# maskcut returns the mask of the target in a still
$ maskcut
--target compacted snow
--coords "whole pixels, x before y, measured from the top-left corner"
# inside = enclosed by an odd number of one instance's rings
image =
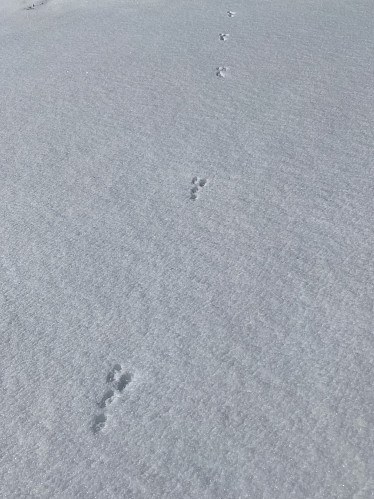
[[[38,1],[0,0],[0,309],[0,386],[0,497],[5,498],[267,498],[374,498],[374,371],[373,312],[374,4],[372,0],[53,0]]]

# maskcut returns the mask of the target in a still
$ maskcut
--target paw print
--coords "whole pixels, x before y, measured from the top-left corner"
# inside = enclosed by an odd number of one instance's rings
[[[221,66],[216,68],[216,76],[220,78],[224,78],[228,75],[227,74],[229,68],[227,67]]]
[[[191,189],[190,194],[190,199],[195,201],[197,199],[198,195],[198,191],[202,188],[207,184],[207,179],[205,178],[200,179],[199,177],[195,176],[192,180],[193,187]]]
[[[128,372],[123,373],[121,365],[116,364],[107,375],[106,380],[108,387],[97,405],[101,411],[94,418],[92,426],[92,430],[95,435],[106,427],[108,418],[108,408],[119,398],[126,387],[132,381],[132,375]]]

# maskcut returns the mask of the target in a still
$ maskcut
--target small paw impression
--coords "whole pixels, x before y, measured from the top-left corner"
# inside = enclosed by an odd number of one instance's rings
[[[33,10],[45,4],[46,2],[46,0],[43,0],[38,3],[33,3],[29,5],[29,6],[24,9],[26,10]]]
[[[192,185],[193,185],[190,192],[190,199],[194,201],[198,198],[198,193],[207,183],[207,179],[205,178],[200,179],[199,177],[195,176],[192,180]]]
[[[107,426],[109,409],[122,395],[125,389],[132,380],[132,374],[128,372],[123,372],[122,366],[116,363],[106,376],[107,389],[97,404],[100,410],[100,412],[94,417],[92,425],[92,430],[94,434],[101,432]]]
[[[220,78],[225,78],[227,76],[229,69],[230,68],[223,66],[221,66],[216,68],[216,76]]]

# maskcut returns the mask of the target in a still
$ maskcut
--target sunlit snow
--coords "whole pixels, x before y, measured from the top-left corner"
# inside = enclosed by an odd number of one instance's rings
[[[331,499],[374,498],[373,183],[374,139],[374,1],[368,0],[121,0],[0,0],[0,498],[14,498]]]

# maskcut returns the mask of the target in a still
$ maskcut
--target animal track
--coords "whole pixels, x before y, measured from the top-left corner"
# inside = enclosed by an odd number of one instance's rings
[[[117,385],[117,389],[119,393],[122,393],[126,386],[130,383],[132,379],[132,375],[129,373],[125,373],[120,377],[118,382]]]
[[[102,413],[96,416],[95,415],[94,421],[92,426],[92,430],[94,434],[95,434],[104,429],[107,419],[106,415]]]
[[[227,74],[229,68],[227,67],[221,66],[216,68],[216,76],[220,78],[224,78],[228,75]]]
[[[108,406],[108,405],[112,403],[114,395],[114,391],[112,390],[108,390],[104,395],[98,405],[100,408],[104,408]]]
[[[224,78],[228,75],[227,74],[229,68],[222,66],[221,66],[216,69],[216,76],[220,78]],[[230,35],[226,33],[220,33],[218,38],[222,41],[226,41]],[[235,17],[236,13],[236,12],[229,10],[227,12],[228,17],[233,18],[231,17]]]
[[[25,10],[32,10],[45,4],[46,2],[46,0],[44,0],[38,3],[34,3],[25,8]]]
[[[108,417],[107,416],[107,412],[109,407],[115,400],[119,398],[126,387],[132,381],[132,374],[128,372],[122,373],[122,368],[120,364],[115,364],[106,377],[106,382],[109,386],[109,387],[101,399],[98,403],[98,406],[102,411],[94,417],[92,428],[93,433],[96,434],[101,431],[106,427]]]
[[[118,381],[122,368],[121,368],[120,364],[115,364],[111,371],[108,374],[106,380],[107,383],[111,383],[115,381]]]
[[[198,196],[198,193],[199,189],[205,186],[207,182],[207,178],[199,179],[196,175],[192,180],[193,187],[191,189],[190,194],[191,192],[190,199],[192,200],[196,200]]]

